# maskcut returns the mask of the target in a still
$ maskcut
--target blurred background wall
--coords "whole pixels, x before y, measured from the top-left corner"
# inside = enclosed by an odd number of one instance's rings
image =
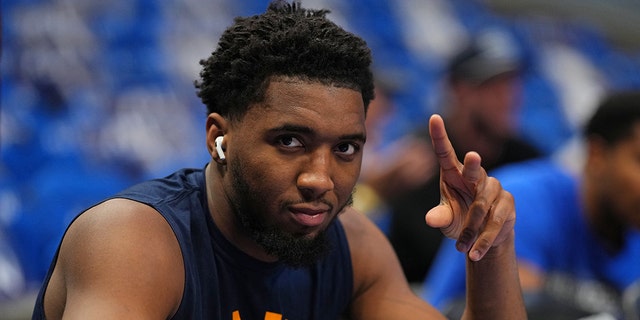
[[[267,0],[110,0],[2,0],[2,24],[0,138],[0,319],[30,318],[33,294],[37,291],[68,222],[83,209],[133,183],[167,174],[180,167],[202,167],[208,160],[204,140],[205,109],[195,95],[193,83],[199,73],[199,60],[208,56],[222,31],[231,23],[234,16],[260,13],[267,7]],[[304,0],[305,7],[332,9],[331,19],[366,39],[373,51],[376,76],[390,89],[394,108],[385,139],[395,139],[425,123],[429,114],[437,112],[442,96],[442,78],[446,61],[481,30],[492,28],[512,34],[518,50],[527,63],[520,124],[526,138],[550,155],[566,145],[604,92],[614,89],[640,87],[640,6],[636,1],[610,0],[589,1],[409,0]]]

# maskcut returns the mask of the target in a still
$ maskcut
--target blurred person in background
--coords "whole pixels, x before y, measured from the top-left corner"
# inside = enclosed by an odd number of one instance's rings
[[[573,169],[552,158],[539,159],[506,166],[492,172],[500,180],[504,188],[514,195],[518,217],[516,224],[516,251],[518,256],[521,282],[525,295],[530,319],[572,319],[595,314],[603,315],[603,319],[640,319],[640,178],[640,90],[615,92],[603,99],[583,130],[585,157],[581,174],[574,173]],[[464,271],[455,265],[461,261],[458,252],[444,245],[425,284],[427,288],[423,296],[452,318],[459,314],[463,305]]]
[[[479,34],[464,48],[452,58],[446,70],[446,80],[448,92],[441,110],[448,124],[449,136],[461,160],[467,151],[476,150],[483,155],[483,165],[487,171],[504,164],[538,157],[542,154],[531,144],[519,136],[518,120],[521,89],[520,77],[523,64],[513,40],[503,30],[487,29]],[[440,232],[435,232],[421,223],[425,212],[440,203],[439,169],[428,141],[428,132],[426,128],[401,139],[379,152],[395,155],[378,162],[375,166],[363,167],[363,175],[358,191],[364,190],[370,208],[372,203],[384,208],[388,215],[388,236],[398,256],[406,276],[410,282],[419,283],[423,281],[443,238]]]
[[[367,143],[364,148],[364,153],[360,179],[354,195],[354,207],[362,212],[366,213],[384,232],[388,234],[390,217],[384,200],[403,192],[414,188],[424,182],[424,177],[432,175],[432,170],[437,170],[437,159],[432,155],[433,151],[431,145],[412,135],[407,135],[390,143],[390,139],[387,135],[389,127],[395,125],[395,116],[401,111],[394,101],[397,85],[392,81],[385,81],[384,74],[380,74],[377,80],[375,91],[375,97],[371,102],[366,121],[367,134]]]

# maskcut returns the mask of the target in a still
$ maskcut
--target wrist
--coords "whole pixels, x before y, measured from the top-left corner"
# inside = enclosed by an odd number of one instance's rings
[[[488,261],[496,259],[502,259],[506,256],[515,256],[515,233],[512,229],[505,237],[505,239],[498,244],[491,247],[480,261]]]

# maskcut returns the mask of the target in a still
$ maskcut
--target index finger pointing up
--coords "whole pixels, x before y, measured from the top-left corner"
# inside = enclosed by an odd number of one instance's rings
[[[440,165],[443,170],[457,169],[460,165],[452,145],[448,137],[443,120],[440,115],[434,114],[429,118],[429,130],[434,150]]]

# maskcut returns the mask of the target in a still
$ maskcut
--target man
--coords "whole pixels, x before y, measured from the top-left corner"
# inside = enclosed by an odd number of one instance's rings
[[[366,140],[365,113],[373,94],[370,51],[362,40],[325,19],[325,10],[305,10],[298,4],[275,1],[263,15],[237,19],[223,34],[216,50],[202,65],[201,80],[195,84],[207,109],[206,140],[212,159],[203,169],[185,169],[163,179],[140,184],[83,212],[68,228],[36,304],[33,319],[61,319],[314,319],[406,319],[443,318],[438,312],[411,292],[391,247],[381,232],[363,215],[349,207],[362,160],[362,147]],[[466,318],[519,319],[524,317],[513,246],[515,214],[512,197],[482,170],[478,153],[467,154],[463,165],[455,157],[440,116],[431,119],[433,141],[443,172],[443,204],[429,212],[427,223],[458,239],[458,248],[469,257],[469,306]]]
[[[603,100],[585,127],[586,159],[581,177],[577,177],[567,169],[550,160],[543,159],[509,166],[493,171],[506,189],[514,195],[518,214],[516,246],[522,285],[530,318],[547,318],[551,315],[574,319],[591,314],[606,314],[617,319],[638,319],[640,312],[640,193],[640,91],[615,92]],[[444,246],[427,282],[428,290],[423,296],[443,310],[456,305],[450,303],[464,294],[464,281],[456,271],[456,253]]]

